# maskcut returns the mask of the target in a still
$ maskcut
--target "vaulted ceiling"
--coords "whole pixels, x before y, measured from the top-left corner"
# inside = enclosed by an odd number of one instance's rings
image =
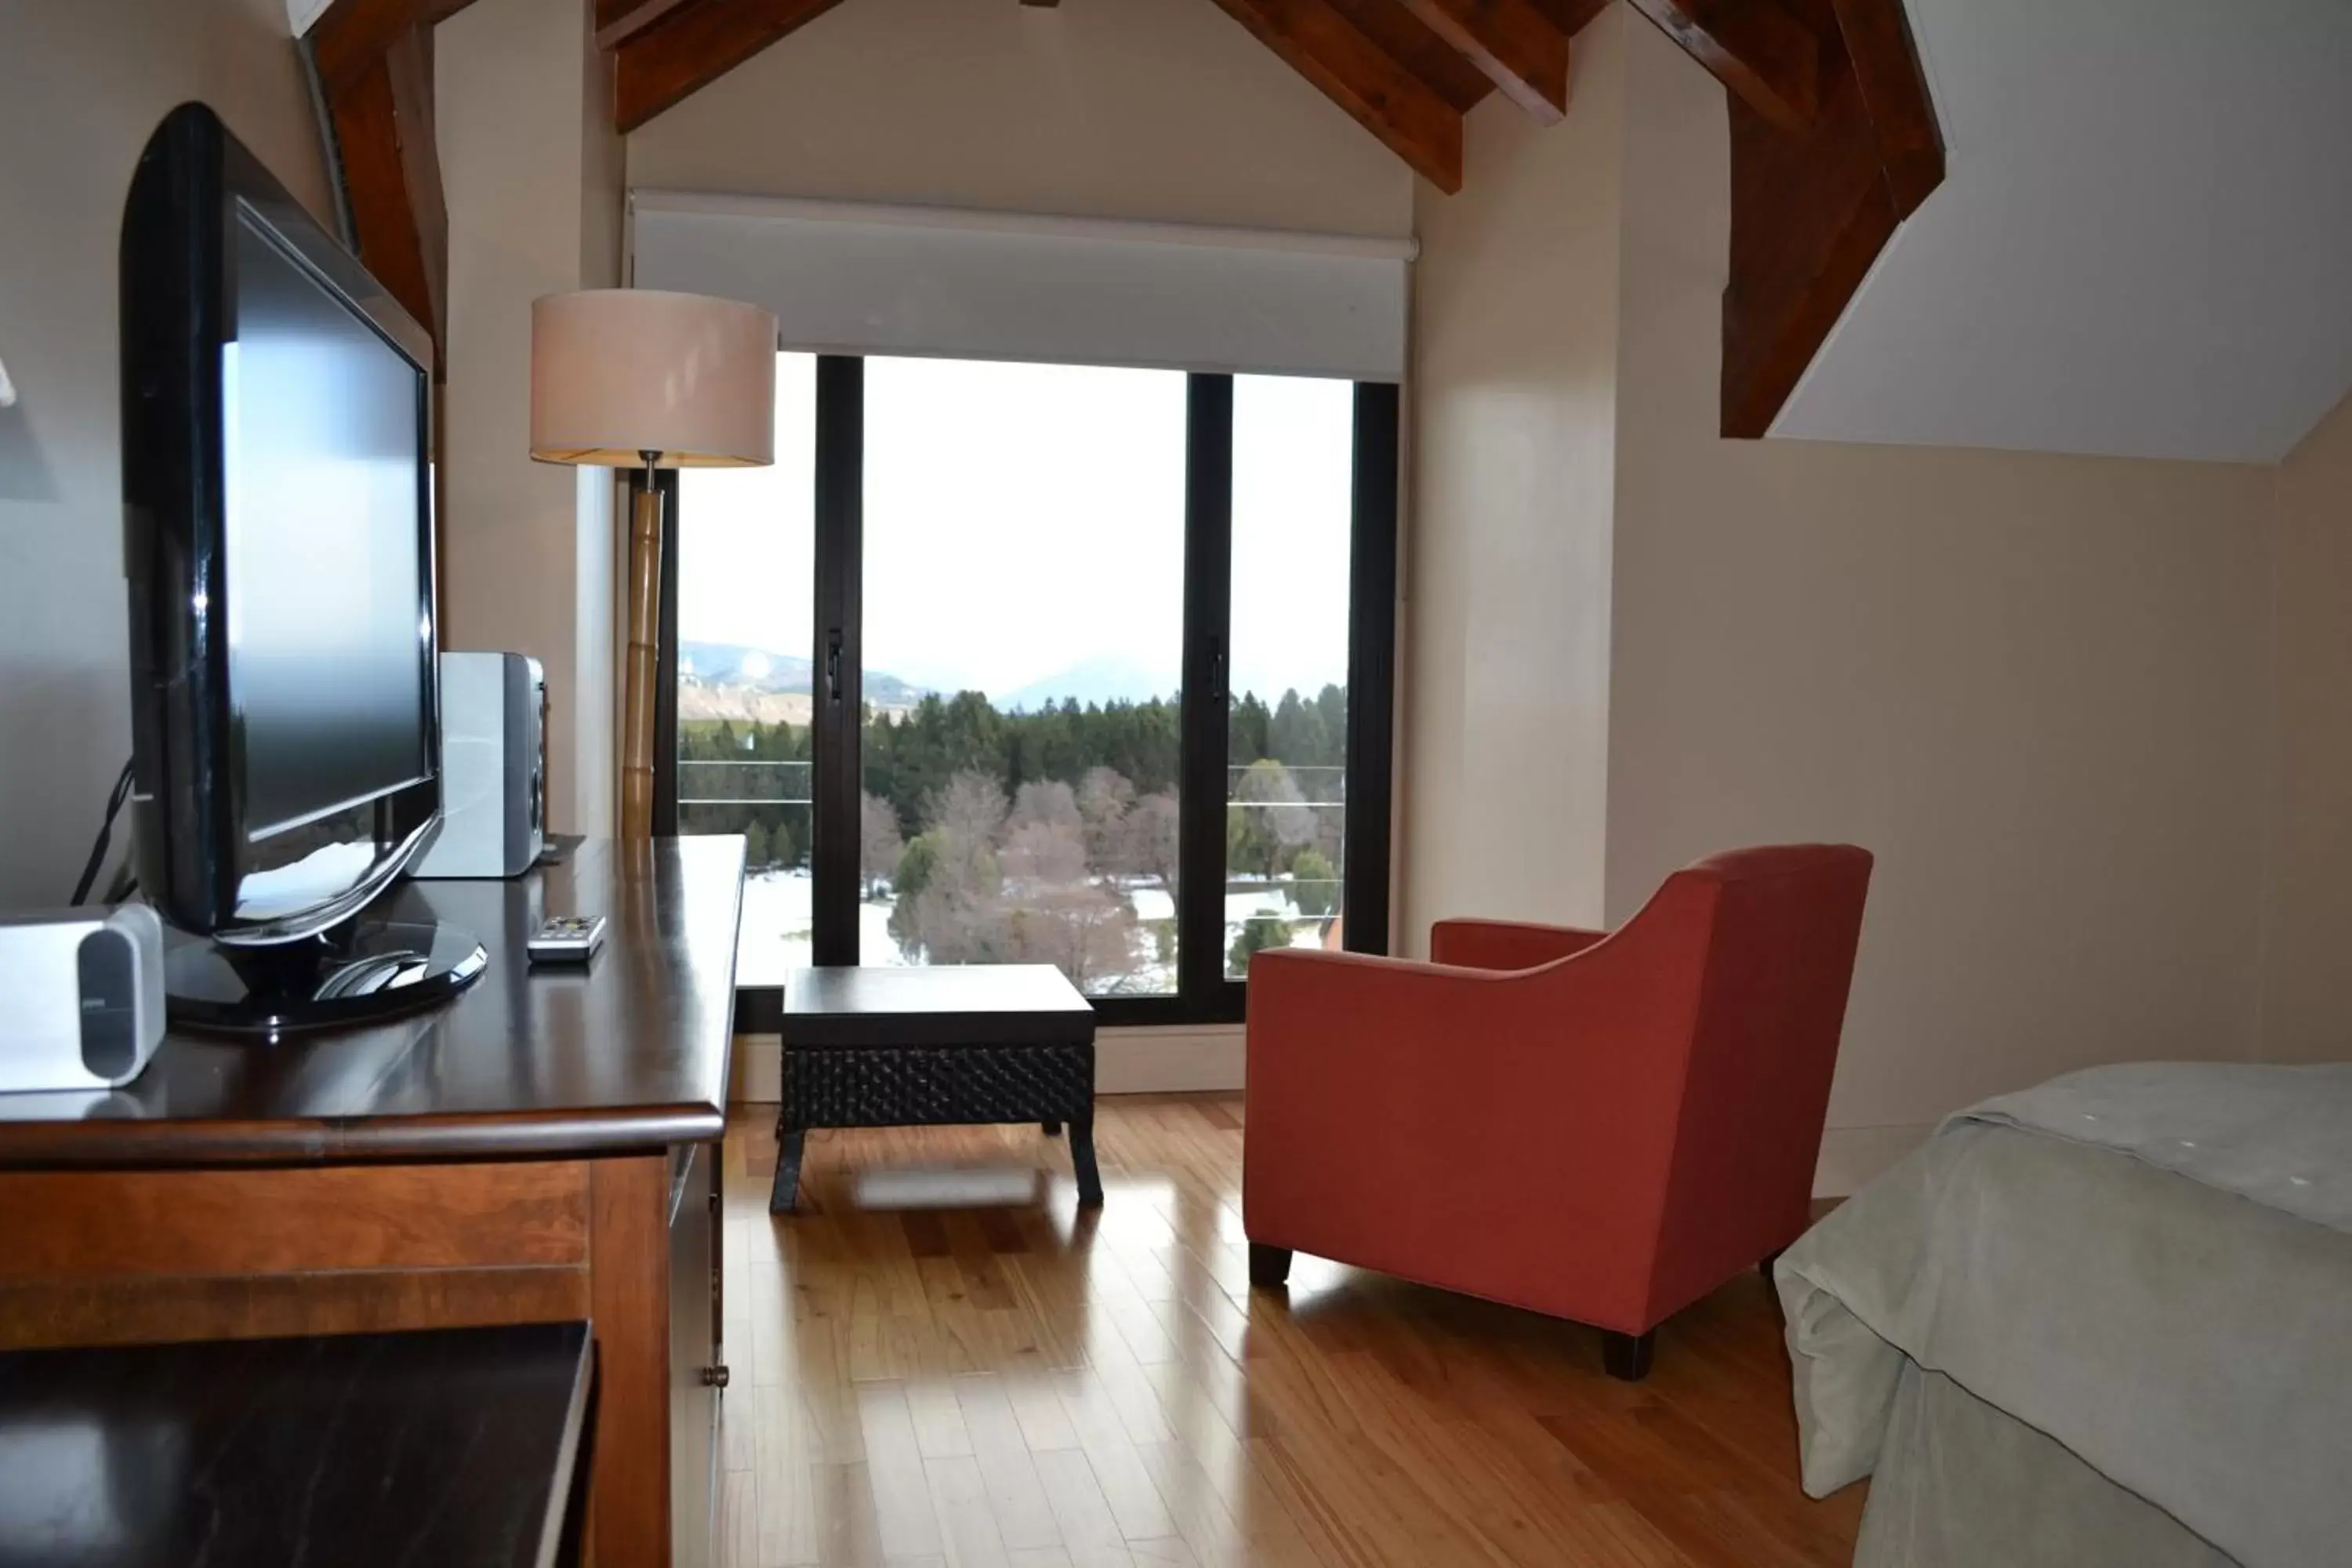
[[[1807,438],[2258,463],[2280,461],[2352,387],[2352,4],[2330,0],[1909,0],[1908,11],[1954,155],[1948,181],[1877,265],[1776,421],[1773,434]]]
[[[1943,178],[1942,144],[1900,0],[1631,0],[1631,4],[1724,83],[1731,103],[1734,187],[1731,273],[1724,305],[1723,431],[1731,436],[1762,436],[1896,226]],[[1565,116],[1574,37],[1607,0],[1213,0],[1440,191],[1463,186],[1463,115],[1493,92],[1546,123]],[[363,261],[439,337],[446,309],[446,224],[432,131],[431,28],[469,0],[333,0],[306,37],[337,153],[346,211]],[[597,42],[614,56],[614,124],[624,132],[642,124],[845,0],[593,0]]]

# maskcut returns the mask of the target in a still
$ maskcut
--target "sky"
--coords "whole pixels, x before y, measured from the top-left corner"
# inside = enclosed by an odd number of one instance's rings
[[[1112,662],[1141,671],[1171,694],[1181,661],[1186,380],[1181,372],[875,357],[866,365],[865,635],[866,668],[943,691],[972,688],[1001,696],[1082,665]],[[1345,680],[1353,390],[1345,381],[1236,377],[1232,658],[1235,689],[1268,696]],[[737,644],[804,655],[813,642],[814,359],[805,354],[779,355],[776,466],[760,470],[689,470],[681,477],[679,588],[681,640]]]

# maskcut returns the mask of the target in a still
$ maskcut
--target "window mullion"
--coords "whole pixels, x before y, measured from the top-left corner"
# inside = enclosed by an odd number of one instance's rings
[[[1192,374],[1188,379],[1180,837],[1177,910],[1179,990],[1187,1016],[1209,1016],[1223,1009],[1223,925],[1232,526],[1234,382],[1230,375]]]
[[[1392,384],[1359,383],[1355,389],[1351,516],[1349,629],[1342,931],[1348,951],[1385,954],[1390,944],[1391,789],[1400,409],[1399,387]]]
[[[824,356],[817,362],[814,490],[815,608],[811,684],[814,708],[812,956],[817,965],[846,965],[858,963],[858,882],[862,679],[861,641],[864,478],[864,361],[856,357]]]
[[[679,653],[678,603],[681,491],[677,469],[656,470],[655,483],[661,500],[661,558],[656,656],[653,833],[660,837],[679,833],[677,683]],[[631,470],[625,485],[629,510],[621,516],[632,516],[635,500],[646,480],[641,470]]]

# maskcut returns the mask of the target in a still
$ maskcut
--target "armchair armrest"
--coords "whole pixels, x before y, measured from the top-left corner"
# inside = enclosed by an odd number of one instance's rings
[[[1474,919],[1457,919],[1436,921],[1432,927],[1431,955],[1434,963],[1495,971],[1515,971],[1537,967],[1584,951],[1603,940],[1609,932],[1530,923]]]

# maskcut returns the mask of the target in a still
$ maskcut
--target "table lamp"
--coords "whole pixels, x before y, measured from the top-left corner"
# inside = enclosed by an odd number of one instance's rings
[[[629,562],[628,639],[622,748],[621,837],[642,840],[652,833],[654,707],[663,529],[655,468],[761,466],[772,463],[777,323],[772,312],[753,305],[697,295],[645,289],[598,289],[541,297],[532,306],[530,456],[551,463],[645,468],[645,479],[635,502]]]

